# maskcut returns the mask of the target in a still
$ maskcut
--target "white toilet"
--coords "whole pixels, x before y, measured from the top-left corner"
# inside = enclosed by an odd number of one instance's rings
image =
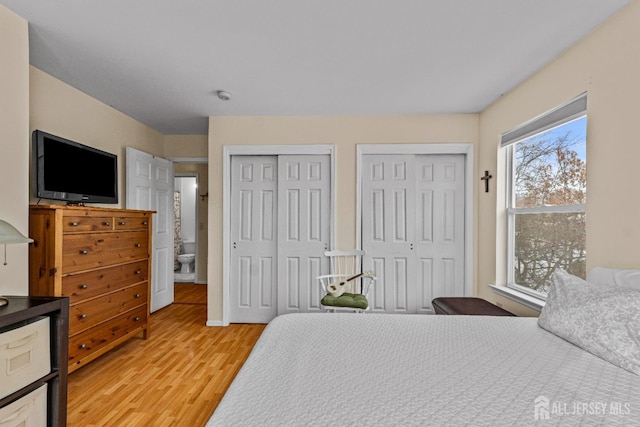
[[[181,264],[181,273],[194,273],[193,265],[195,258],[195,242],[189,242],[185,241],[183,244],[183,254],[178,255],[177,259]]]

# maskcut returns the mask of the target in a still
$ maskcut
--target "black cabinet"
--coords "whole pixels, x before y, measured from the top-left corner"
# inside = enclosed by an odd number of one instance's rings
[[[46,417],[48,426],[66,426],[67,410],[67,372],[68,350],[69,312],[69,300],[65,297],[42,297],[10,296],[8,305],[0,307],[0,334],[5,333],[15,327],[27,324],[31,321],[45,317],[49,319],[50,361],[50,372],[39,379],[23,385],[19,389],[0,399],[0,408],[5,407],[35,391],[47,383],[47,412]]]

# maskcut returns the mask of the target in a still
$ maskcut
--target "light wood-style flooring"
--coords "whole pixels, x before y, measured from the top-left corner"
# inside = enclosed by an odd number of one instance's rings
[[[206,285],[175,284],[175,303],[151,315],[150,339],[134,338],[69,376],[68,405],[68,426],[155,426],[204,426],[261,334],[266,325],[234,324],[228,327],[206,327]]]

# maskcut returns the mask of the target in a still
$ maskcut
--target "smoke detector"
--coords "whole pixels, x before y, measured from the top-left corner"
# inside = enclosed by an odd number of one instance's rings
[[[223,101],[227,101],[231,99],[231,93],[223,90],[220,90],[216,92],[217,97],[221,100]]]

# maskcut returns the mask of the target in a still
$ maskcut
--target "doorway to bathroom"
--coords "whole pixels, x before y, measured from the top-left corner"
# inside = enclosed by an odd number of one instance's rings
[[[198,174],[186,173],[176,173],[174,180],[174,281],[178,283],[195,283],[198,260],[198,183],[199,179]]]

